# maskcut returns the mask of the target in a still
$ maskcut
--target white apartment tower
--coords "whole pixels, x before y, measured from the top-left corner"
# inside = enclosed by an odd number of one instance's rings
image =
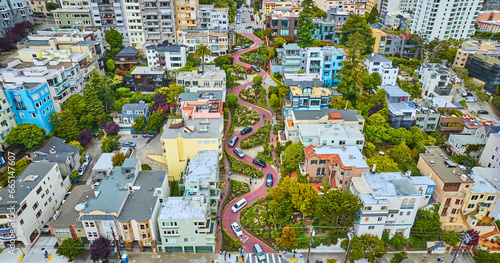
[[[141,0],[141,8],[143,20],[143,26],[146,43],[161,43],[166,40],[170,43],[175,43],[176,39],[176,27],[174,19],[175,19],[175,9],[173,0]]]
[[[442,40],[451,38],[456,39],[467,39],[475,33],[474,25],[482,6],[483,0],[420,0],[416,2],[415,14],[413,18],[411,29],[412,33],[421,33],[426,39],[426,41],[430,41],[436,38]]]
[[[122,34],[124,38],[123,41],[123,45],[126,46],[130,45],[129,41],[129,37],[128,30],[126,23],[125,9],[123,8],[124,4],[121,0],[90,0],[90,9],[93,22],[95,26],[99,26],[104,31],[113,28]],[[132,2],[139,1],[137,0],[123,0]],[[127,5],[131,3],[127,3]]]
[[[24,21],[28,21],[33,22],[32,14],[33,14],[32,10],[28,1],[29,0],[0,0],[0,37],[4,37],[6,32],[16,24]]]
[[[141,12],[141,6],[143,3],[138,0],[123,0],[124,2],[123,8],[125,12],[126,27],[128,32],[128,37],[124,35],[124,38],[128,38],[129,45],[135,48],[141,49],[142,46],[145,42],[145,38],[143,28],[143,22]]]
[[[416,0],[378,0],[377,3],[377,9],[381,15],[384,12],[408,11],[413,11],[414,9],[415,4]]]

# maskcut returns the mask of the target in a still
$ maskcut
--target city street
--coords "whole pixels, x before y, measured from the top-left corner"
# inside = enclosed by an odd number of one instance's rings
[[[250,15],[251,13],[251,9],[243,8],[241,8],[241,13],[236,13],[240,15],[240,19],[241,23],[240,24],[236,24],[237,18],[235,18],[235,22],[230,24],[230,28],[235,29],[236,32],[241,33],[253,33],[253,30],[257,28],[262,28],[264,27],[264,23],[260,23],[259,19],[258,14],[254,15],[254,21],[251,21]],[[253,28],[248,29],[244,28],[250,25]]]
[[[468,111],[469,112],[473,112],[481,118],[484,118],[488,120],[496,120],[500,119],[500,111],[499,111],[493,107],[490,103],[483,101],[474,94],[474,98],[477,99],[477,102],[468,102],[467,105],[467,109],[463,109]],[[466,92],[464,88],[457,88],[452,91],[453,99],[452,103],[457,103],[465,99],[461,94],[465,92]],[[477,114],[478,110],[485,110],[489,113],[487,114]]]

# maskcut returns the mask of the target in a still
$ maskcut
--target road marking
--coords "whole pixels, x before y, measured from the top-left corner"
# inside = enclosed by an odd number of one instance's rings
[[[23,259],[25,255],[24,254],[20,256],[17,261],[22,261],[22,259]]]
[[[250,238],[248,236],[244,235],[240,238],[240,239],[242,243],[244,243]]]
[[[51,261],[54,256],[54,254],[52,254],[48,257],[47,261]]]

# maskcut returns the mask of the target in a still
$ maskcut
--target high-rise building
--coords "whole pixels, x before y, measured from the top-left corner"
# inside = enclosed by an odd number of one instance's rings
[[[412,11],[414,8],[415,4],[415,0],[378,0],[376,5],[379,12],[381,14],[384,12],[393,12],[401,10],[404,11]]]
[[[468,39],[475,31],[474,27],[476,19],[482,6],[483,0],[443,0],[436,2],[433,0],[421,0],[416,3],[415,14],[413,18],[411,29],[412,32],[422,34],[428,42],[436,38],[442,40],[451,38],[458,39]]]
[[[171,43],[175,43],[176,37],[175,11],[174,0],[141,0],[142,24],[146,43],[161,43],[166,40]],[[140,29],[140,26],[136,26]]]
[[[175,17],[177,33],[177,39],[182,39],[182,29],[197,29],[197,11],[199,3],[198,0],[175,0]]]
[[[0,37],[4,37],[7,31],[11,28],[16,24],[24,21],[28,21],[33,22],[32,14],[33,13],[29,4],[28,0],[0,0]]]
[[[496,11],[500,10],[500,0],[485,0],[483,6],[482,10],[485,11]]]
[[[126,46],[130,45],[129,40],[129,35],[126,20],[125,13],[125,9],[122,4],[121,0],[90,0],[90,7],[91,13],[93,20],[94,26],[99,26],[104,31],[111,29],[115,29],[123,35],[123,45]],[[130,2],[138,2],[138,0],[124,0],[127,1],[127,13],[131,10],[130,8],[134,7],[134,10],[136,6],[129,6]]]
[[[198,7],[197,18],[198,29],[228,29],[229,23],[228,13],[229,9],[227,8],[215,8],[214,5],[201,5]]]

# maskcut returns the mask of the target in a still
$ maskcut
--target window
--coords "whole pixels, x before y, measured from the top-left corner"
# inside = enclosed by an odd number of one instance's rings
[[[368,222],[369,220],[369,218],[367,216],[365,219],[365,222]]]
[[[388,206],[382,206],[381,209],[382,211],[387,210],[388,210]]]
[[[25,117],[24,113],[20,112],[20,114],[19,112],[20,118],[25,118]]]
[[[191,238],[191,243],[196,243],[196,238]]]
[[[488,196],[487,199],[487,201],[493,201],[495,198],[495,196]]]
[[[178,230],[167,230],[162,232],[164,233],[162,234],[167,235],[176,235],[180,234],[178,232]]]
[[[372,209],[372,207],[370,206],[365,206],[364,209],[366,211],[371,211]]]
[[[371,229],[369,230],[376,228],[373,226],[369,226],[368,229]]]
[[[407,212],[407,216],[410,216],[411,212]]]
[[[38,201],[32,206],[33,211],[34,209],[35,211],[38,207],[39,206]]]
[[[165,241],[167,243],[176,243],[176,238],[166,238]]]
[[[461,199],[457,199],[455,203],[457,205],[459,205],[461,201]]]
[[[145,225],[140,225],[140,229],[144,230],[145,229]]]
[[[379,222],[383,220],[383,218],[382,217],[378,217],[378,220]]]
[[[36,118],[36,113],[32,113],[32,117],[35,118]]]
[[[311,166],[312,164],[316,164],[319,162],[316,160],[311,160]]]
[[[471,200],[478,200],[478,195],[473,195],[471,198]]]
[[[403,212],[400,212],[399,215],[402,216],[403,216]]]
[[[38,194],[40,194],[41,190],[42,192],[42,187],[39,187],[36,192]]]
[[[319,164],[326,164],[326,160],[321,160],[320,159]]]
[[[123,225],[123,228],[124,230],[128,230],[128,226],[127,225]]]

